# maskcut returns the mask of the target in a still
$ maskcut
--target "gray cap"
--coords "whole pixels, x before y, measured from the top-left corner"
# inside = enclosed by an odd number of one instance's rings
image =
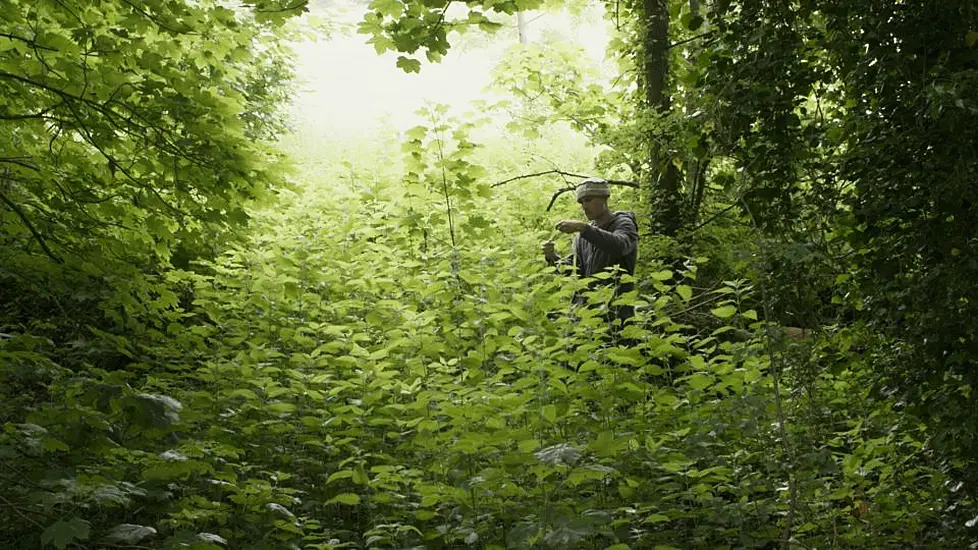
[[[610,186],[606,180],[598,178],[589,178],[580,183],[576,188],[577,200],[580,201],[585,198],[590,197],[610,197]]]

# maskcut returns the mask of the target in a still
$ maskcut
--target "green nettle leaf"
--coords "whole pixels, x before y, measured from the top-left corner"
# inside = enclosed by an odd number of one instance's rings
[[[357,465],[353,471],[352,480],[355,484],[361,485],[365,485],[369,484],[369,477],[364,469],[362,465]]]
[[[274,512],[287,518],[294,519],[295,515],[283,505],[276,503],[268,503],[265,508],[270,511]]]
[[[737,311],[736,306],[728,304],[720,307],[716,308],[710,310],[712,314],[719,318],[724,319],[732,317]]]
[[[356,494],[352,493],[343,493],[338,495],[327,501],[327,504],[332,504],[357,505],[360,503],[360,496]]]
[[[679,294],[683,301],[688,302],[692,297],[693,292],[691,287],[687,285],[680,285],[676,287],[676,292]]]
[[[544,419],[551,423],[556,422],[557,418],[557,409],[555,405],[549,404],[542,407],[542,415]]]
[[[669,517],[662,514],[656,513],[650,515],[643,519],[643,523],[658,523],[671,521]]]
[[[659,281],[663,281],[671,279],[673,276],[673,272],[669,270],[663,270],[651,273],[648,275],[653,279]]]
[[[158,532],[152,527],[142,525],[130,524],[121,524],[111,528],[106,535],[106,539],[115,542],[131,545],[135,544],[148,537],[155,535]]]
[[[327,480],[327,484],[338,480],[345,479],[351,479],[354,475],[354,471],[350,469],[345,469],[331,474]]]
[[[713,382],[713,377],[707,374],[701,373],[697,373],[687,377],[687,382],[693,389],[701,390],[710,386]]]
[[[90,524],[86,521],[76,517],[68,521],[60,520],[51,525],[43,531],[40,538],[42,543],[46,545],[50,544],[59,549],[63,549],[73,542],[78,541],[87,540],[90,533]]]

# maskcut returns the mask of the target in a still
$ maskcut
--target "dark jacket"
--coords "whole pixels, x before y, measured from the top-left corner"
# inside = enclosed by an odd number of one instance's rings
[[[577,236],[574,254],[557,260],[556,265],[576,265],[578,276],[587,277],[613,266],[619,266],[628,274],[633,275],[637,258],[637,246],[639,237],[634,213],[629,211],[616,211],[605,225],[599,226],[593,221]],[[632,316],[632,307],[618,308],[615,315],[622,320]],[[634,284],[625,283],[617,285],[615,296],[632,290]]]

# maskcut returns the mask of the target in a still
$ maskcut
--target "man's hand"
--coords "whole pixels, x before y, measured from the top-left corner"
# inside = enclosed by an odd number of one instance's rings
[[[555,252],[554,246],[554,242],[551,240],[543,243],[542,247],[542,251],[544,256],[547,261],[552,263],[557,261],[559,259]]]
[[[556,224],[556,229],[564,233],[572,234],[581,232],[588,224],[585,222],[574,220],[562,220]]]

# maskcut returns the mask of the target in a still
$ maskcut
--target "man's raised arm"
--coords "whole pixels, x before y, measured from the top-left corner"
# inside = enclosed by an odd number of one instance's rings
[[[616,258],[623,257],[635,250],[639,238],[636,225],[631,215],[619,215],[615,220],[610,231],[595,226],[587,225],[580,233],[581,237],[591,242],[594,246]]]

